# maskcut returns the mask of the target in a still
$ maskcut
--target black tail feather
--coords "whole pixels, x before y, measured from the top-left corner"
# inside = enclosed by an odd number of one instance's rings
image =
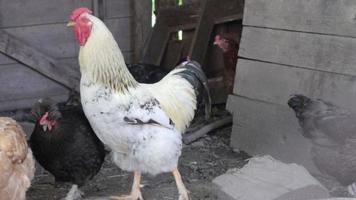
[[[208,85],[208,80],[199,63],[195,61],[186,61],[188,62],[184,62],[177,66],[177,69],[182,68],[187,69],[184,71],[179,73],[179,74],[190,82],[194,87],[196,93],[198,97],[198,102],[199,102],[204,99],[205,109],[205,118],[208,119],[211,117],[211,102],[210,91]]]

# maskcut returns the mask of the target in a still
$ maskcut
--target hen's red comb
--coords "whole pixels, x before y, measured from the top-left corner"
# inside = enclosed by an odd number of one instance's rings
[[[75,9],[72,13],[70,17],[71,22],[72,21],[75,21],[80,15],[84,13],[88,13],[91,14],[92,12],[91,10],[85,7],[82,7]]]

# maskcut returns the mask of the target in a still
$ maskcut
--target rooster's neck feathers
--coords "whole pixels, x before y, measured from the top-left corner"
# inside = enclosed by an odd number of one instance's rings
[[[81,73],[86,75],[91,81],[100,83],[106,85],[119,92],[125,92],[129,88],[138,86],[138,84],[128,70],[126,65],[121,51],[113,36],[104,24],[104,23],[97,18],[89,14],[88,17],[93,23],[92,31],[90,36],[87,42],[84,46],[80,48],[79,57],[79,61]]]

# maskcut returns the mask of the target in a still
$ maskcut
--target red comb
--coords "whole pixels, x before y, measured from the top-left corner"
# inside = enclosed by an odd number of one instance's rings
[[[91,14],[92,12],[91,10],[85,7],[82,7],[75,9],[72,13],[70,17],[71,22],[72,21],[75,21],[80,15],[84,13],[88,13]]]

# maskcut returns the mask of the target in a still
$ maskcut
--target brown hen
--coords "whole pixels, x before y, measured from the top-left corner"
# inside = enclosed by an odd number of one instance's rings
[[[233,34],[226,34],[222,35],[217,35],[215,36],[214,45],[216,45],[223,51],[224,67],[224,74],[223,74],[225,86],[229,94],[233,92],[235,74],[236,72],[236,68],[238,57],[239,41],[236,39],[234,39],[238,37],[231,35]]]
[[[23,130],[20,125],[18,125],[16,121],[10,118],[4,117],[0,117],[0,200],[22,200],[26,199],[26,192],[29,187],[35,171],[35,163],[31,151],[28,147],[26,140],[25,134]]]

